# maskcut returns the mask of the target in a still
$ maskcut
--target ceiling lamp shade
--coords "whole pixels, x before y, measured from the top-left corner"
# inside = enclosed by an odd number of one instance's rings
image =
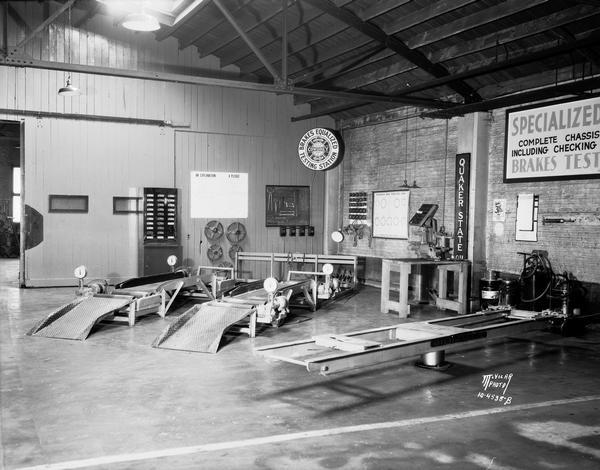
[[[62,96],[71,96],[78,95],[79,93],[79,89],[71,84],[71,80],[70,76],[69,76],[66,81],[66,85],[63,87],[59,89],[58,94]]]
[[[125,19],[122,24],[125,28],[136,31],[157,31],[160,27],[158,20],[153,16],[147,13],[141,12],[139,13],[130,13]]]

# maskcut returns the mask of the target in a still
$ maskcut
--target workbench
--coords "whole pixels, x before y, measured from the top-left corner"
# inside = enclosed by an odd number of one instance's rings
[[[438,293],[436,299],[436,306],[441,309],[448,309],[453,310],[463,315],[468,313],[468,278],[470,262],[465,260],[439,260],[415,258],[406,258],[402,259],[382,259],[381,313],[387,313],[391,310],[399,311],[399,318],[405,318],[409,315],[410,309],[408,302],[409,278],[415,266],[419,272],[413,274],[420,275],[420,268],[425,265],[432,265],[437,269],[438,277]],[[448,298],[448,271],[454,272],[458,277],[458,297],[455,301]],[[390,300],[391,272],[396,272],[400,273],[399,302]],[[417,282],[417,290],[420,290],[420,282]],[[418,295],[420,299],[420,291]]]

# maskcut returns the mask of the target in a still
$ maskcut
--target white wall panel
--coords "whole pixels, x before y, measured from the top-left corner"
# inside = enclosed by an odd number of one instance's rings
[[[57,90],[66,83],[65,72],[0,66],[0,108],[19,110],[97,115],[143,119],[167,120],[189,126],[183,130],[136,124],[122,124],[69,119],[7,115],[7,119],[25,119],[25,178],[26,202],[44,215],[45,238],[44,243],[26,252],[27,285],[73,285],[72,269],[79,264],[87,264],[91,276],[115,279],[137,275],[138,257],[136,216],[112,215],[112,196],[128,196],[133,188],[160,186],[172,187],[176,172],[176,184],[181,190],[182,245],[191,265],[206,262],[206,242],[199,248],[205,221],[189,219],[189,172],[195,170],[249,172],[249,219],[242,221],[249,231],[244,246],[245,251],[322,252],[324,176],[304,168],[296,156],[296,143],[307,129],[318,126],[333,127],[333,121],[327,118],[291,123],[291,116],[306,113],[307,107],[294,107],[292,97],[251,91],[84,74],[72,74],[72,83],[81,89],[81,96],[68,98],[57,96]],[[28,44],[23,52],[35,59],[127,68],[131,70],[153,70],[196,74],[219,71],[219,60],[212,56],[199,59],[195,48],[180,50],[174,38],[157,43],[150,35],[132,33],[114,26],[101,14],[86,22],[86,28],[69,32],[62,17]],[[278,228],[265,228],[264,192],[266,184],[298,184],[311,186],[311,222],[317,229],[314,237],[279,237]],[[48,214],[48,194],[89,194],[90,209],[88,214]],[[41,5],[36,2],[13,2],[14,7],[33,25],[42,22]],[[14,45],[25,36],[11,19],[8,34],[9,44]],[[234,79],[235,68],[227,67],[228,76]],[[71,52],[66,42],[72,36]],[[225,227],[232,221],[223,220]]]

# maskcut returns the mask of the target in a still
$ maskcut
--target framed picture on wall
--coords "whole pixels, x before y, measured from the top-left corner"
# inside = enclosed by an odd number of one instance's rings
[[[265,203],[266,211],[266,227],[295,226],[306,226],[310,225],[310,186],[288,186],[266,185],[266,199]]]
[[[393,191],[377,191],[373,192],[372,229],[373,237],[378,238],[404,239],[408,239],[408,232],[409,228],[408,219],[410,190],[395,190]]]

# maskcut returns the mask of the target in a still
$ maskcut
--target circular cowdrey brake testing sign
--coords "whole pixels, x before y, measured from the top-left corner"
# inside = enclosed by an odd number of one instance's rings
[[[300,160],[307,168],[320,171],[329,169],[337,163],[340,155],[340,144],[337,138],[332,131],[324,128],[313,128],[304,134],[300,140],[298,147],[298,152]]]

